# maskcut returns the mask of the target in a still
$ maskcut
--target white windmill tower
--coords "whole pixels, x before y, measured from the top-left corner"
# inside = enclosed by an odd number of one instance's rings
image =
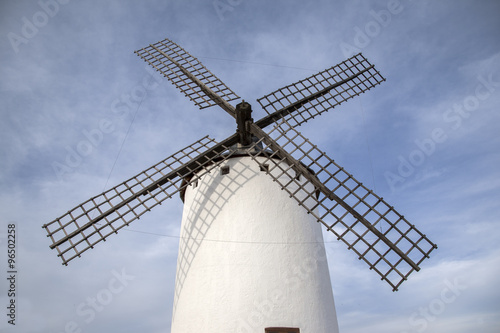
[[[71,260],[125,226],[168,198],[180,193],[184,204],[176,279],[172,333],[199,332],[283,333],[287,332],[320,333],[339,332],[320,224],[335,235],[396,290],[432,251],[437,246],[381,198],[365,187],[297,131],[296,127],[381,83],[384,79],[361,54],[303,80],[280,89],[257,100],[268,115],[254,123],[251,114],[251,105],[243,101],[234,107],[228,102],[240,98],[192,56],[172,41],[166,39],[135,52],[166,77],[200,108],[217,105],[237,120],[237,132],[221,142],[205,137],[119,185],[77,206],[61,217],[43,226],[65,265]]]

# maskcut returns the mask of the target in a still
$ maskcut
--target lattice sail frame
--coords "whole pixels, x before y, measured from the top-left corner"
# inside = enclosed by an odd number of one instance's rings
[[[262,144],[264,148],[260,153],[250,156],[292,197],[340,240],[358,255],[359,259],[365,262],[380,275],[381,279],[387,281],[395,291],[408,277],[421,263],[437,246],[411,224],[391,206],[347,172],[284,120],[267,133],[297,161],[307,169],[313,171],[316,178],[328,189],[329,193],[324,193],[318,188],[308,190],[303,181],[297,175],[298,171],[290,161],[288,156],[280,156],[278,151],[273,152],[264,137],[254,145]],[[332,193],[362,216],[366,223],[376,229],[375,233],[336,201],[331,199]]]
[[[140,218],[143,214],[179,192],[231,156],[235,152],[226,147],[221,147],[215,152],[216,141],[206,136],[187,147],[177,152],[135,176],[97,196],[93,197],[72,209],[66,214],[43,226],[52,242],[51,249],[56,248],[64,264],[77,257],[97,244],[135,220]],[[202,159],[198,158],[206,152],[212,153],[207,157]]]
[[[286,121],[294,127],[298,126],[354,97],[363,93],[381,83],[385,80],[370,62],[360,53],[330,68],[302,80],[279,89],[257,100],[261,106],[269,115],[274,114],[278,114],[280,118],[284,116]]]
[[[166,39],[134,52],[141,57],[141,58],[163,75],[185,94],[191,100],[201,109],[220,104],[218,101],[214,100],[213,95],[204,90],[207,88],[227,102],[240,98],[236,94],[212,73],[196,58],[191,55],[180,46],[168,39]]]

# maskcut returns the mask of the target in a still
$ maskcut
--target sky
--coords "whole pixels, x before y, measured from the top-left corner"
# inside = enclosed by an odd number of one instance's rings
[[[207,134],[220,141],[235,131],[234,120],[217,107],[200,110],[165,79],[151,71],[133,51],[168,37],[182,46],[253,107],[255,120],[263,116],[256,99],[340,62],[361,51],[387,79],[384,83],[297,129],[362,182],[384,198],[439,246],[396,293],[330,234],[324,234],[340,333],[473,332],[495,333],[500,331],[500,167],[500,40],[500,3],[496,1],[299,1],[295,0],[253,1],[242,0],[94,1],[45,0],[37,1],[2,1],[0,5],[0,244],[0,331],[5,332],[170,332],[182,202],[177,196],[64,267],[41,227],[78,204],[131,177]],[[9,324],[9,302],[8,233],[16,232],[15,325]]]

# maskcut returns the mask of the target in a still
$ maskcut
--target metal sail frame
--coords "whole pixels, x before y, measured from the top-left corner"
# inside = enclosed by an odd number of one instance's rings
[[[292,197],[350,249],[396,291],[413,271],[418,271],[421,263],[437,246],[381,198],[355,179],[295,129],[302,124],[385,81],[372,64],[360,53],[337,65],[266,95],[257,100],[268,115],[255,122],[251,118],[245,119],[245,126],[237,126],[258,139],[246,148],[249,155]],[[237,151],[232,147],[240,142],[242,136],[237,133],[218,143],[206,136],[117,186],[80,204],[59,218],[43,226],[52,241],[50,247],[57,250],[65,265],[70,261],[130,223],[175,194],[181,192],[191,183],[220,165]],[[134,52],[168,79],[201,109],[218,105],[239,122],[239,111],[228,102],[240,98],[195,58],[174,42],[166,39]],[[316,188],[310,192],[297,181],[297,175],[304,176]],[[273,124],[268,132],[262,129]]]

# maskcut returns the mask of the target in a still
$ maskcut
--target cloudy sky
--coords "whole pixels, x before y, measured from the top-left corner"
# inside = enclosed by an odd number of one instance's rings
[[[302,126],[299,130],[350,172],[385,199],[440,246],[396,293],[329,234],[325,237],[339,324],[342,333],[435,332],[500,332],[500,167],[500,40],[500,3],[496,1],[283,1],[212,0],[100,1],[41,0],[0,2],[0,213],[0,295],[2,332],[169,332],[182,204],[176,197],[65,267],[52,249],[41,226],[83,201],[119,183],[207,134],[220,140],[234,132],[234,121],[218,108],[199,110],[165,79],[153,74],[133,51],[168,37],[197,57],[226,84],[254,106],[256,120],[263,115],[254,100],[274,90],[325,69],[361,51],[387,79],[382,85]],[[7,236],[10,224],[15,224],[17,236],[16,326],[8,325]],[[89,145],[89,133],[100,132]],[[106,302],[90,304],[98,296]],[[121,112],[114,112],[121,102]]]

